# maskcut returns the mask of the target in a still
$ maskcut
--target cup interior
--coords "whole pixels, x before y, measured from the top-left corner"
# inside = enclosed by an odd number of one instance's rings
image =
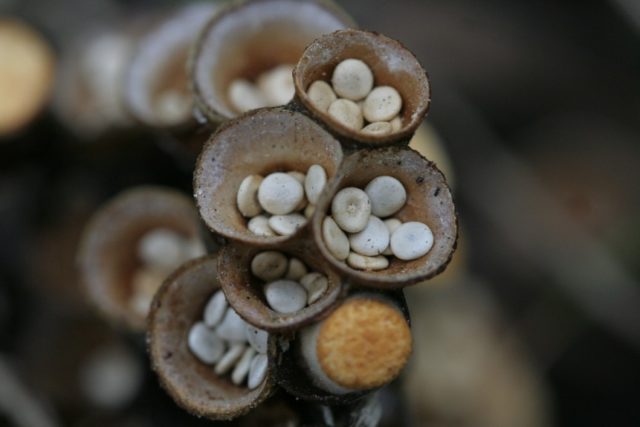
[[[273,172],[286,172],[295,171],[306,173],[310,166],[317,164],[323,166],[329,181],[337,172],[342,159],[342,152],[339,142],[314,122],[302,114],[279,108],[256,110],[227,123],[220,128],[206,144],[197,162],[194,179],[195,197],[201,216],[211,230],[230,239],[254,245],[267,246],[276,246],[303,234],[308,227],[301,227],[294,236],[263,237],[253,234],[247,227],[248,218],[243,217],[237,207],[237,191],[245,177],[255,174],[265,176]]]
[[[149,348],[152,364],[160,379],[163,386],[182,407],[193,414],[214,419],[229,419],[247,412],[256,406],[270,394],[272,388],[271,369],[263,383],[253,390],[243,387],[234,385],[228,377],[216,375],[212,367],[201,362],[192,354],[187,345],[187,336],[192,325],[202,319],[202,314],[207,301],[220,287],[217,268],[217,254],[190,262],[173,274],[165,283],[155,298],[149,320]],[[275,344],[270,342],[270,353],[275,351]]]
[[[381,146],[409,139],[426,114],[430,103],[430,86],[426,73],[414,55],[400,43],[383,35],[362,30],[346,29],[322,36],[308,46],[294,70],[294,81],[297,99],[312,115],[328,125],[336,133],[343,137],[367,144]],[[310,85],[319,79],[330,84],[334,69],[342,61],[349,58],[360,59],[368,65],[374,76],[374,87],[386,85],[394,87],[402,97],[403,105],[401,112],[402,126],[398,131],[387,135],[371,135],[350,129],[336,121],[327,113],[319,110],[312,104],[307,92]]]
[[[451,193],[443,175],[435,165],[410,148],[402,147],[388,147],[379,149],[358,151],[346,158],[339,174],[334,180],[329,191],[325,192],[319,202],[312,221],[312,227],[315,241],[321,253],[325,256],[335,269],[357,283],[382,288],[398,288],[427,279],[437,274],[445,268],[453,253],[457,237],[457,219]],[[392,176],[402,183],[407,193],[407,202],[393,217],[403,222],[416,221],[426,224],[434,234],[434,245],[427,254],[415,260],[404,261],[389,255],[389,265],[386,269],[375,271],[364,271],[354,269],[333,257],[327,248],[322,236],[322,222],[329,213],[333,196],[340,190],[347,187],[356,187],[362,189],[373,179],[385,175]]]
[[[232,81],[239,78],[253,80],[263,72],[282,64],[296,65],[306,46],[319,36],[352,25],[352,21],[341,11],[317,1],[270,0],[268,1],[250,1],[230,8],[211,22],[201,36],[192,59],[194,91],[197,97],[199,107],[205,114],[218,120],[223,120],[238,116],[228,98],[227,89]]]

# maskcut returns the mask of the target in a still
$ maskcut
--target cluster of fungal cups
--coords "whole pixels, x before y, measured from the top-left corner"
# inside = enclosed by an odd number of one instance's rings
[[[351,267],[362,270],[379,270],[387,268],[389,264],[387,256],[393,256],[406,261],[417,259],[427,254],[433,245],[434,239],[432,231],[426,224],[416,221],[402,222],[392,216],[402,208],[406,202],[407,196],[406,190],[400,181],[390,176],[378,176],[370,181],[363,190],[355,187],[345,187],[333,197],[331,204],[331,215],[324,218],[322,226],[322,233],[325,244],[333,256],[340,261],[346,261]]]
[[[264,381],[267,372],[268,360],[267,356],[268,340],[268,333],[250,325],[240,318],[233,308],[229,307],[222,291],[218,291],[211,296],[202,314],[203,319],[197,322],[191,327],[188,337],[188,345],[191,352],[204,364],[213,365],[213,369],[216,375],[223,376],[230,373],[230,379],[234,385],[245,385],[250,389],[254,389]]]
[[[128,74],[129,83],[140,118],[158,127],[195,125],[185,84],[191,86],[197,112],[218,128],[202,148],[194,173],[194,195],[201,219],[212,232],[227,241],[219,252],[185,262],[170,274],[177,264],[203,252],[191,248],[190,239],[202,232],[197,218],[174,197],[163,196],[163,210],[146,195],[124,214],[120,207],[103,212],[85,241],[82,266],[95,300],[117,316],[125,309],[136,312],[136,331],[148,326],[150,359],[164,387],[181,406],[200,416],[224,420],[246,413],[274,392],[276,384],[297,398],[330,404],[346,404],[396,378],[408,359],[412,346],[408,311],[400,288],[434,276],[446,266],[455,245],[456,225],[451,195],[439,170],[405,145],[426,114],[430,99],[426,74],[413,55],[396,42],[378,34],[344,28],[353,25],[350,19],[327,2],[307,0],[265,0],[234,3],[205,24],[199,12],[175,23],[178,28],[193,27],[188,36],[162,49],[170,37],[155,35],[149,52],[171,54],[152,62],[139,52],[139,70]],[[148,325],[130,300],[148,270],[167,276],[151,304]],[[192,51],[188,70],[181,68],[188,50]],[[122,219],[122,233],[112,227]]]
[[[394,379],[405,365],[412,348],[409,317],[401,288],[437,275],[448,262],[455,247],[457,227],[450,191],[435,165],[405,145],[428,110],[429,88],[425,73],[413,56],[397,43],[377,34],[344,29],[318,38],[307,49],[293,71],[295,95],[289,105],[252,110],[220,126],[202,148],[194,174],[194,195],[201,218],[211,231],[227,240],[220,252],[182,267],[166,281],[154,301],[150,319],[150,350],[154,366],[167,390],[183,406],[197,414],[216,419],[241,415],[265,399],[277,384],[298,398],[329,404],[346,404]],[[221,87],[252,74],[246,70],[220,78]],[[346,120],[336,110],[360,117],[360,123]],[[206,34],[215,34],[222,29],[213,25]],[[202,51],[216,52],[213,43]],[[233,98],[229,87],[227,103]]]
[[[314,207],[326,183],[327,177],[325,170],[321,165],[313,164],[308,170],[306,174],[295,171],[271,173],[265,178],[257,174],[247,176],[240,184],[237,195],[237,207],[244,217],[250,218],[247,224],[248,229],[253,233],[259,236],[290,236],[306,223],[308,218],[313,214]]]
[[[311,103],[319,110],[326,113],[333,119],[350,129],[364,133],[383,136],[398,130],[402,127],[402,120],[399,114],[402,108],[402,98],[396,89],[391,86],[383,85],[374,87],[374,76],[368,65],[360,59],[349,58],[340,62],[333,71],[331,84],[323,80],[315,80],[306,91]]]

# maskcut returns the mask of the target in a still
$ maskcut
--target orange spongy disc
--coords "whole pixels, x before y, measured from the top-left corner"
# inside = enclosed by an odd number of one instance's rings
[[[323,371],[334,382],[349,389],[360,390],[378,387],[394,379],[405,365],[411,353],[412,345],[411,331],[407,322],[401,312],[390,304],[373,298],[353,298],[334,311],[322,324],[317,340],[317,357]]]

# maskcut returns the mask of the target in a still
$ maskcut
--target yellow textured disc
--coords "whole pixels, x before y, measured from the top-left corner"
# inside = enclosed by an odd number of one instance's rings
[[[320,328],[317,340],[317,357],[323,371],[334,382],[346,388],[360,390],[378,387],[394,379],[406,363],[411,353],[412,339],[409,327],[404,317],[399,310],[389,304],[370,298],[354,298],[346,302],[326,319]]]

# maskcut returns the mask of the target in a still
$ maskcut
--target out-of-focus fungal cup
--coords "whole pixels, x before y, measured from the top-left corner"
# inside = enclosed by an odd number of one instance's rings
[[[26,24],[16,20],[0,19],[0,85],[0,138],[13,133],[28,125],[43,108],[49,97],[53,83],[55,60],[53,52],[46,41],[35,31]]]
[[[201,35],[190,61],[193,90],[195,94],[197,108],[212,122],[220,122],[236,116],[244,111],[262,106],[286,103],[292,97],[287,80],[290,76],[290,70],[282,67],[295,65],[308,44],[321,35],[354,25],[351,19],[336,6],[329,2],[312,0],[277,0],[257,1],[253,0],[230,6],[209,23]]]
[[[124,324],[133,331],[143,331],[151,300],[164,279],[183,262],[204,255],[205,249],[199,237],[199,218],[191,200],[186,196],[174,190],[160,187],[139,187],[120,194],[98,211],[86,227],[78,253],[81,281],[93,303],[108,319]]]
[[[235,385],[233,372],[228,371],[223,374],[217,373],[215,368],[199,359],[190,348],[188,341],[192,326],[203,320],[203,315],[210,300],[221,289],[218,280],[217,255],[197,259],[184,265],[167,279],[156,296],[149,317],[148,340],[152,366],[159,377],[162,385],[180,406],[192,414],[216,420],[233,418],[243,414],[254,408],[271,394],[274,385],[273,376],[277,347],[273,338],[268,338],[266,354],[267,362],[266,366],[254,366],[254,369],[266,368],[264,379],[257,384]],[[258,357],[256,365],[265,361],[263,357]]]
[[[295,100],[310,112],[312,116],[326,124],[332,132],[342,138],[344,142],[378,146],[407,142],[426,114],[430,103],[430,85],[425,71],[411,52],[398,42],[379,34],[360,30],[346,29],[322,36],[308,46],[294,70]],[[345,71],[337,74],[349,74],[349,70],[335,69],[352,63],[353,73],[359,72],[362,76],[350,79],[335,75],[333,71]],[[362,114],[355,118],[350,114],[342,120],[341,110],[357,113],[363,112],[369,124],[362,130]],[[368,81],[367,68],[373,74],[373,83],[362,88],[352,86],[353,82]],[[329,92],[333,84],[340,99],[332,101],[336,95]],[[398,109],[398,94],[401,102],[401,110],[397,116],[391,117]],[[356,103],[363,100],[362,108]],[[333,105],[342,102],[349,105]],[[328,83],[323,86],[319,81]],[[340,85],[346,86],[341,91]],[[365,99],[359,99],[364,94]]]
[[[401,291],[380,293],[359,291],[352,294],[343,301],[325,318],[300,330],[288,350],[282,354],[278,371],[278,381],[289,393],[306,400],[318,401],[328,404],[344,404],[358,399],[371,390],[380,387],[396,378],[408,360],[412,349],[412,341],[408,311]]]
[[[187,63],[189,52],[200,31],[221,7],[221,2],[195,2],[187,5],[171,13],[167,19],[145,34],[137,46],[132,59],[128,67],[125,84],[125,102],[134,117],[144,124],[152,127],[171,128],[185,126],[194,122],[192,114],[193,102],[189,87],[187,72]]]
[[[342,159],[342,151],[339,142],[312,120],[301,114],[276,107],[252,112],[222,125],[205,145],[198,160],[194,175],[195,198],[202,218],[211,230],[230,239],[264,247],[276,247],[284,242],[297,239],[309,229],[304,215],[305,205],[296,206],[294,212],[279,216],[277,212],[289,212],[292,203],[297,202],[303,194],[311,194],[313,198],[320,197],[319,185],[325,188],[337,172]],[[262,189],[269,190],[271,181],[293,187],[293,191],[287,191],[286,198],[289,203],[284,211],[279,210],[282,206],[272,206],[272,202],[279,201],[268,194],[260,194]],[[308,185],[301,184],[293,173],[306,174],[313,165],[321,166],[325,175],[314,172],[317,168],[313,168]],[[267,212],[253,216],[260,211],[261,206],[270,210],[275,214],[267,219]]]
[[[136,38],[130,30],[118,28],[92,35],[85,35],[67,49],[59,65],[54,97],[54,112],[71,131],[81,138],[88,139],[96,138],[109,131],[125,129],[133,124],[130,115],[124,106],[121,98],[123,90],[125,70],[134,46]]]
[[[342,294],[343,289],[340,277],[331,270],[326,262],[312,250],[293,247],[279,251],[264,251],[258,248],[235,244],[230,244],[222,250],[218,268],[221,285],[229,303],[244,320],[258,328],[272,332],[281,332],[295,330],[302,326],[318,320],[332,308]],[[306,272],[297,265],[292,267],[291,262],[296,263],[300,261],[306,267]],[[281,285],[271,286],[278,283],[285,283]]]
[[[451,194],[444,177],[435,165],[410,148],[404,147],[387,147],[383,148],[358,151],[345,158],[338,174],[321,197],[312,220],[312,231],[317,247],[335,270],[357,284],[388,289],[403,287],[433,277],[445,268],[454,251],[457,237],[457,218]],[[357,188],[365,189],[371,182],[392,188],[398,185],[397,180],[406,192],[406,196],[398,199],[387,198],[381,202],[394,202],[388,206],[384,203],[372,209],[382,213],[382,219],[395,218],[403,225],[380,221],[372,211],[367,225],[362,231],[350,235],[347,242],[336,229],[341,227],[326,219],[333,214],[335,197],[346,189]],[[344,261],[348,242],[352,251]],[[384,216],[398,207],[402,206],[389,217]],[[385,193],[383,188],[375,191],[377,195]],[[396,190],[393,196],[405,196]],[[421,247],[411,240],[420,240]]]

